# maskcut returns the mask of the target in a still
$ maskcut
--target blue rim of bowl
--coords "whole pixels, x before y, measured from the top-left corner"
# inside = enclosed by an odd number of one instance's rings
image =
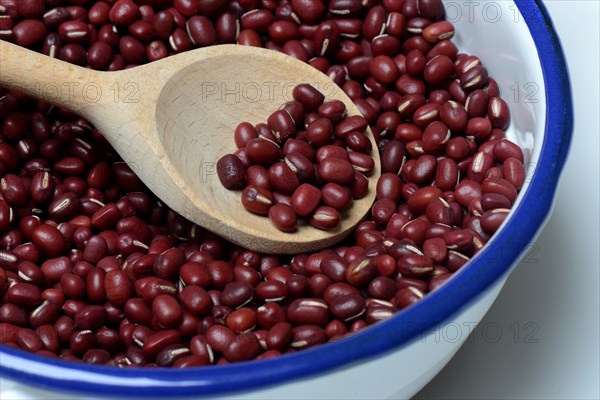
[[[545,7],[540,0],[519,0],[515,2],[523,16],[535,44],[541,64],[546,90],[546,114],[545,135],[538,166],[533,176],[529,188],[502,231],[511,233],[495,236],[494,243],[500,251],[495,252],[483,250],[460,275],[409,308],[389,319],[340,341],[272,359],[230,365],[194,368],[181,370],[169,369],[119,369],[75,363],[43,357],[0,345],[0,375],[27,384],[52,390],[96,394],[144,397],[164,396],[213,395],[256,389],[312,376],[377,356],[404,346],[417,337],[433,329],[468,304],[508,272],[516,259],[523,253],[549,214],[553,201],[559,176],[565,161],[571,139],[573,122],[570,83],[566,64],[560,42]],[[24,361],[32,369],[24,370],[17,365],[6,365],[2,360],[3,356],[11,360],[17,358]]]

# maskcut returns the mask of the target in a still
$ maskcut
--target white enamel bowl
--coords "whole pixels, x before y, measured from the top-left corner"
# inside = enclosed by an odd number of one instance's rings
[[[340,341],[274,359],[224,366],[183,370],[117,369],[64,362],[41,357],[0,346],[1,386],[3,398],[81,398],[99,396],[114,398],[133,397],[168,397],[264,399],[303,398],[326,398],[355,399],[398,397],[410,397],[422,388],[452,357],[495,300],[510,272],[526,252],[547,219],[551,210],[557,183],[570,142],[572,127],[572,114],[569,80],[561,47],[544,6],[537,1],[445,2],[447,18],[457,26],[456,42],[461,51],[478,55],[501,87],[503,96],[511,108],[512,122],[507,136],[524,148],[528,170],[526,183],[510,216],[485,249],[447,283],[415,305],[382,322]]]

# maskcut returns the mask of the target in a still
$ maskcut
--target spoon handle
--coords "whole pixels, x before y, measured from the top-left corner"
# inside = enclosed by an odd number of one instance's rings
[[[21,92],[35,98],[45,100],[52,104],[69,109],[76,112],[100,100],[102,88],[103,76],[99,72],[73,65],[32,51],[5,41],[0,40],[0,86]]]

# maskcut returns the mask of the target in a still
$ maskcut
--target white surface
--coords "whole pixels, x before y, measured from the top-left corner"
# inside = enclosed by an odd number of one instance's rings
[[[599,170],[599,56],[598,52],[600,3],[596,0],[549,0],[545,2],[560,36],[569,65],[573,91],[575,115],[574,139],[561,182],[553,215],[536,242],[528,262],[520,264],[511,275],[496,302],[469,339],[444,370],[417,395],[415,399],[599,399],[600,354],[599,347],[600,289],[599,224]]]

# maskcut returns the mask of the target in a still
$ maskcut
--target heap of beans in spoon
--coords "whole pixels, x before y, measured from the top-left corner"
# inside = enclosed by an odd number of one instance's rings
[[[443,20],[444,12],[439,0],[330,1],[214,0],[83,1],[79,0],[0,0],[0,38],[72,63],[100,70],[120,70],[198,47],[226,43],[266,47],[298,58],[329,75],[359,107],[376,140],[383,173],[376,186],[377,199],[368,218],[359,224],[348,239],[335,248],[293,257],[261,254],[245,250],[184,220],[156,199],[90,123],[73,114],[15,92],[0,90],[0,344],[47,356],[119,367],[144,366],[187,367],[273,357],[337,339],[388,317],[415,302],[445,282],[484,246],[506,217],[524,181],[523,153],[504,136],[510,119],[507,105],[499,96],[499,87],[476,56],[459,53],[452,41],[454,26]]]
[[[350,206],[353,199],[363,198],[368,193],[368,180],[366,176],[374,169],[374,160],[370,156],[372,145],[365,133],[368,124],[365,118],[359,115],[347,117],[344,103],[336,100],[324,102],[323,94],[309,84],[299,84],[292,91],[294,100],[287,103],[269,116],[266,124],[259,124],[255,127],[247,122],[240,123],[235,131],[234,137],[238,150],[219,159],[217,169],[220,181],[228,189],[242,189],[241,202],[248,211],[261,215],[267,215],[277,228],[286,232],[295,231],[298,217],[306,217],[311,225],[319,229],[328,230],[337,227],[341,218],[340,211]]]

